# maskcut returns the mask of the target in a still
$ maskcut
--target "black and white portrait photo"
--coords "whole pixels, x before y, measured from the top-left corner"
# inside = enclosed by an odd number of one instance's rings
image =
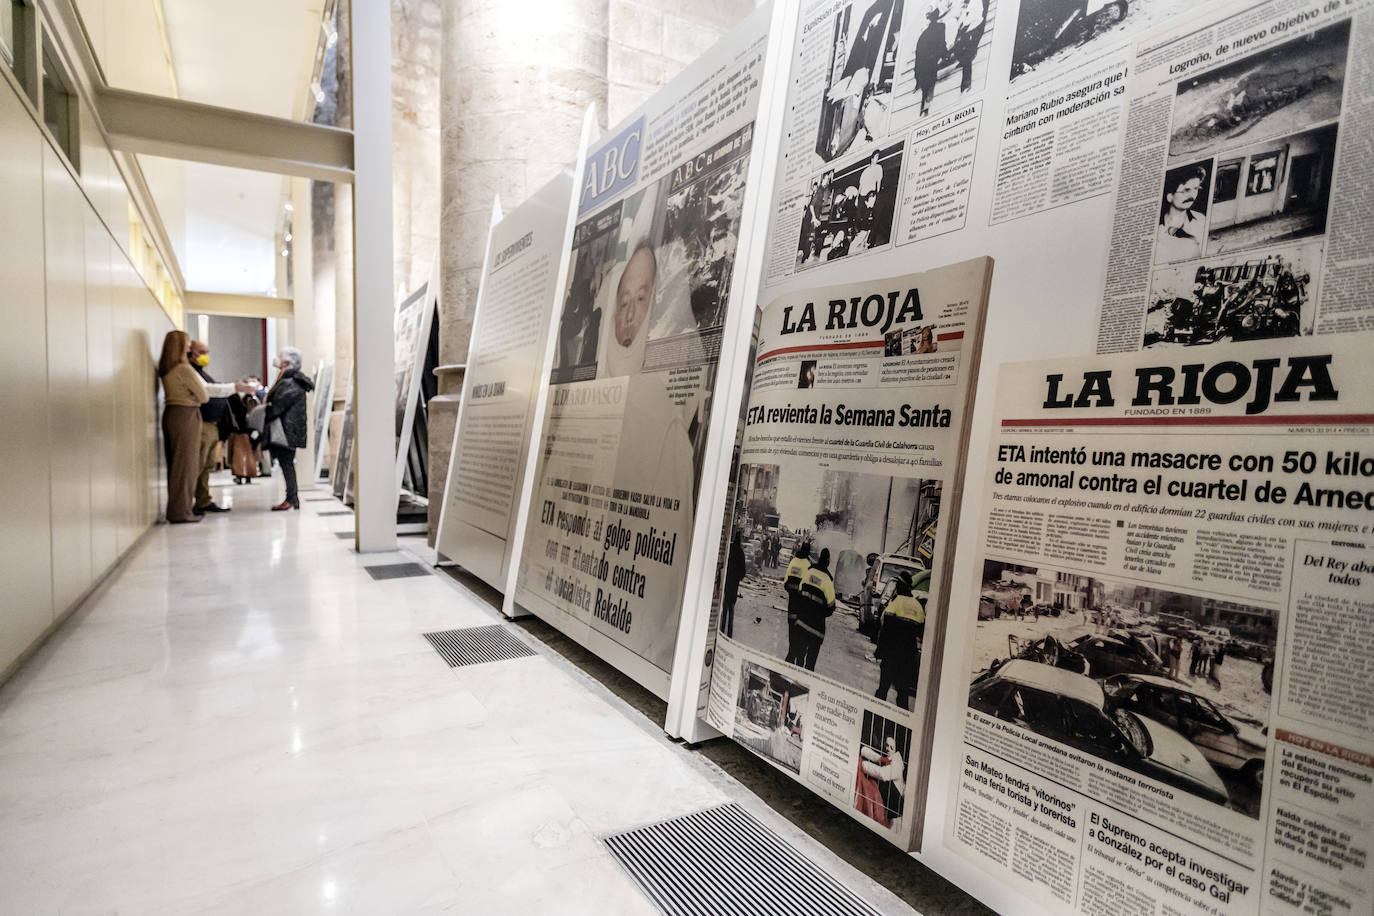
[[[1159,222],[1156,230],[1155,263],[1168,263],[1199,258],[1203,255],[1207,229],[1207,208],[1211,182],[1211,161],[1178,166],[1166,172],[1161,202]]]

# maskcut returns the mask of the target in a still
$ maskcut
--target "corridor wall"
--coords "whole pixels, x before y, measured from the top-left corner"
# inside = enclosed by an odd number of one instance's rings
[[[0,78],[0,194],[6,218],[0,222],[0,302],[4,303],[5,332],[0,341],[0,495],[5,521],[0,527],[0,579],[8,586],[0,611],[0,678],[7,677],[24,657],[105,576],[157,518],[161,494],[155,356],[172,322],[139,276],[129,256],[128,190],[89,110],[82,101],[80,173],[59,149],[13,78],[6,71]]]

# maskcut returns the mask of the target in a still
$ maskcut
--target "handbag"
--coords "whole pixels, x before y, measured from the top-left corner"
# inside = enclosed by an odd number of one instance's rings
[[[290,447],[280,418],[275,418],[268,424],[267,433],[267,442],[269,447],[284,448]]]

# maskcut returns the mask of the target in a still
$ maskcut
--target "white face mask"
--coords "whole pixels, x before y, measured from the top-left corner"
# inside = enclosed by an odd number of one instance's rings
[[[284,365],[279,358],[273,358],[271,365],[275,368],[279,369],[284,367]]]

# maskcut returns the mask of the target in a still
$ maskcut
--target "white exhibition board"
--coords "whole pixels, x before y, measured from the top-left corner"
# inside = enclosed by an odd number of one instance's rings
[[[431,268],[429,280],[397,306],[394,324],[395,418],[395,491],[398,502],[402,490],[409,453],[411,435],[419,405],[422,374],[437,306],[437,256]]]
[[[534,613],[585,644],[659,696],[668,697],[689,570],[706,565],[714,547],[695,535],[698,500],[706,498],[707,457],[732,430],[724,430],[714,393],[717,378],[735,371],[730,358],[747,267],[738,257],[750,228],[742,219],[758,195],[756,117],[774,8],[765,5],[579,157],[577,220],[557,304],[545,413],[522,531],[520,559],[506,591],[508,610]]]
[[[325,446],[328,440],[329,419],[332,409],[334,374],[334,363],[322,361],[315,380],[316,388],[313,394],[314,400],[313,443],[315,462],[313,478],[318,481],[324,465]]]
[[[502,219],[497,203],[489,236],[473,326],[436,545],[438,556],[454,562],[495,588],[505,589],[518,504],[527,475],[529,450],[541,381],[548,371],[545,356],[560,264],[566,245],[574,178],[567,168]]]

